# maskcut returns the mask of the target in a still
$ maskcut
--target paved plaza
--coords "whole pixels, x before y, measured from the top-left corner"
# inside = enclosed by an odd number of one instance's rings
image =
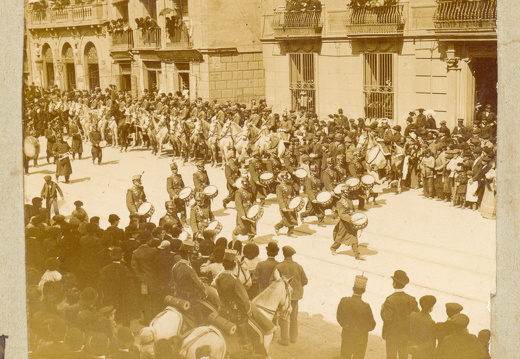
[[[393,292],[391,276],[396,269],[406,270],[411,281],[405,291],[418,299],[425,294],[434,295],[438,300],[431,317],[436,321],[444,321],[446,317],[444,304],[448,302],[460,303],[471,320],[468,330],[476,335],[481,329],[490,328],[488,302],[495,285],[495,221],[482,218],[479,212],[450,207],[448,203],[423,198],[421,190],[410,190],[396,196],[393,190],[380,195],[377,205],[367,205],[369,224],[360,240],[364,261],[355,261],[350,247],[341,246],[338,256],[332,256],[329,249],[332,242],[332,232],[335,221],[328,215],[325,227],[318,227],[316,217],[310,217],[296,228],[296,238],[275,235],[274,226],[281,217],[273,194],[268,197],[264,214],[258,225],[258,236],[254,241],[262,247],[260,256],[265,257],[264,244],[272,240],[277,241],[279,246],[292,245],[296,250],[295,260],[303,266],[310,281],[305,288],[304,298],[300,302],[300,342],[284,348],[274,342],[271,346],[271,357],[276,358],[330,358],[339,355],[341,329],[335,319],[337,304],[342,296],[350,296],[355,275],[364,273],[368,280],[367,290],[363,297],[372,307],[377,324],[369,340],[367,358],[383,358],[385,345],[381,337],[382,322],[379,312],[384,299]],[[101,227],[106,229],[108,214],[115,213],[122,217],[121,226],[126,226],[128,213],[125,202],[126,190],[132,186],[131,175],[144,173],[142,179],[147,198],[156,208],[152,220],[156,221],[165,213],[164,202],[169,199],[166,190],[166,178],[170,173],[169,164],[172,160],[167,151],[160,160],[145,149],[135,148],[125,153],[113,148],[104,149],[102,166],[92,164],[89,145],[85,144],[84,159],[72,161],[73,172],[70,183],[66,185],[61,177],[59,184],[66,198],[60,201],[60,212],[68,216],[74,208],[73,202],[81,198],[88,215],[101,217]],[[217,220],[223,224],[223,235],[230,239],[235,223],[236,213],[232,204],[223,210],[222,200],[226,195],[224,169],[210,167],[208,163],[207,168],[211,183],[219,187],[219,194],[211,206]],[[39,166],[30,168],[25,180],[25,202],[40,194],[45,174],[54,175],[55,167],[40,156]],[[193,164],[184,165],[178,159],[179,169],[187,186],[193,187],[192,175],[196,170]],[[40,146],[45,150],[45,139]],[[283,260],[281,252],[277,260]]]

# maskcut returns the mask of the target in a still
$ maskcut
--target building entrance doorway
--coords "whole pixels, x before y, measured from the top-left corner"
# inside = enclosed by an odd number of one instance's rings
[[[483,108],[486,104],[490,104],[492,107],[492,111],[496,112],[497,106],[497,93],[498,73],[497,58],[473,58],[470,65],[475,81],[475,104],[480,103]]]

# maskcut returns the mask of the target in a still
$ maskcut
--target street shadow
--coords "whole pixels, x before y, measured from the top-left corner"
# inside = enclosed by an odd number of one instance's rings
[[[54,174],[55,172],[56,171],[46,170],[40,170],[40,171],[29,172],[27,175],[38,174]],[[31,168],[30,166],[29,171],[30,171],[30,167]]]
[[[376,199],[376,204],[373,203],[371,199],[370,203],[367,203],[365,204],[371,208],[380,208],[386,205],[387,201],[386,199],[382,199],[378,198],[380,199]]]
[[[213,211],[214,216],[217,217],[222,217],[229,216],[230,214],[225,212],[225,211],[223,208],[216,211]]]
[[[85,177],[81,178],[72,180],[69,181],[69,184],[72,184],[86,181],[90,181],[91,177]]]
[[[298,236],[302,236],[311,235],[316,233],[316,231],[310,228],[308,223],[303,223],[303,224],[297,227],[295,227],[294,232],[295,235]]]
[[[267,234],[265,235],[259,236],[254,238],[254,243],[259,244],[266,244],[272,241],[277,241],[272,238],[276,235],[272,234]]]
[[[325,225],[334,225],[336,224],[338,220],[333,218],[332,215],[326,215],[322,223]],[[315,216],[314,218],[316,218],[315,220],[306,222],[306,223],[314,225],[316,225],[318,224],[318,220]]]
[[[269,349],[270,356],[274,358],[302,359],[329,358],[339,357],[341,342],[341,326],[325,321],[323,316],[319,314],[311,315],[306,312],[298,312],[298,319],[299,335],[296,343],[292,343],[288,346],[283,346],[278,343],[280,336],[280,330],[276,331],[274,339]]]
[[[119,160],[112,160],[114,161],[102,162],[101,164],[102,166],[106,165],[117,164],[119,163]]]
[[[371,256],[375,255],[379,253],[377,250],[373,250],[368,248],[368,243],[359,243],[359,245],[358,249],[362,257],[363,256]],[[350,250],[340,251],[336,252],[339,254],[343,254],[348,255],[354,258],[354,254],[351,248]]]

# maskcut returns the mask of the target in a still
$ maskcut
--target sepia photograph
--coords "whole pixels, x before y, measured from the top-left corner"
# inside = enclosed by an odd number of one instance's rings
[[[24,209],[27,345],[27,358],[237,359],[260,358],[285,359],[491,359],[491,299],[497,287],[497,165],[498,81],[497,0],[25,0],[24,10],[22,115],[23,197]]]

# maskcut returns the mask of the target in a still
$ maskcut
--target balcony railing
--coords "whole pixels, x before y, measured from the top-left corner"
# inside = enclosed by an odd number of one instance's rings
[[[30,11],[29,22],[28,26],[35,27],[46,27],[50,26],[54,27],[59,26],[75,26],[100,24],[106,21],[107,17],[107,13],[106,4],[91,4],[93,5],[77,6],[72,6],[56,10]]]
[[[135,30],[135,34],[134,38],[137,42],[135,44],[137,48],[146,49],[153,49],[161,47],[161,28],[153,28],[151,29],[141,29]]]
[[[438,5],[434,17],[435,27],[437,31],[495,31],[496,27],[497,13],[497,4],[496,0],[437,0]]]
[[[272,26],[277,37],[297,37],[320,36],[323,28],[323,10],[297,11],[287,11],[283,10],[281,11],[275,11]]]
[[[175,26],[171,26],[166,28],[166,46],[170,48],[192,48],[192,42],[189,29],[185,22],[181,21]]]
[[[400,4],[377,7],[362,6],[364,7],[347,6],[347,13],[346,26],[349,35],[374,35],[397,34],[402,34],[404,29],[405,22],[404,5]]]
[[[128,30],[124,31],[116,31],[112,32],[110,36],[111,40],[111,51],[128,51],[134,47],[134,41],[133,30]]]

